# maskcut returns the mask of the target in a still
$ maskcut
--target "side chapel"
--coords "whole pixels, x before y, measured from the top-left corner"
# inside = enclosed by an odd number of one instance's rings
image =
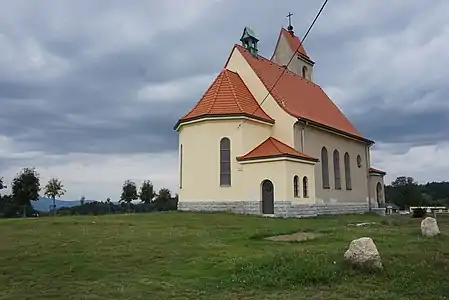
[[[249,27],[245,27],[240,40],[242,45],[234,45],[224,67],[194,107],[177,121],[175,128],[179,135],[179,210],[198,211],[230,211],[238,213],[291,217],[314,216],[318,214],[360,212],[376,209],[385,203],[383,179],[386,173],[370,167],[370,148],[374,143],[360,133],[314,80],[314,62],[308,54],[291,26],[281,29],[272,57],[268,59],[260,55],[258,49],[259,40]]]

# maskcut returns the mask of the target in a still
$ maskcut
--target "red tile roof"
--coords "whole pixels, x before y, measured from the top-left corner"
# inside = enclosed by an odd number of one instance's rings
[[[313,161],[319,161],[315,158],[302,153],[289,146],[273,137],[269,137],[264,141],[252,150],[246,154],[237,158],[238,161],[269,158],[282,157],[288,157],[306,160]]]
[[[386,175],[386,172],[385,172],[381,170],[370,167],[369,170],[370,173],[376,173],[382,175]]]
[[[313,122],[363,140],[368,143],[372,143],[361,135],[346,117],[321,88],[321,87],[288,70],[283,71],[285,68],[259,55],[256,57],[249,53],[246,49],[236,44],[235,47],[243,56],[258,76],[267,89],[271,91],[271,94],[277,102],[286,112],[295,117]]]
[[[175,128],[181,123],[203,117],[236,116],[245,116],[271,123],[275,122],[260,106],[237,73],[224,69],[219,74],[196,105],[187,114],[180,118]]]

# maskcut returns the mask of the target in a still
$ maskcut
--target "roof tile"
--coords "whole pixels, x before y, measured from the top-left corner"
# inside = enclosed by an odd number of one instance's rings
[[[269,115],[265,113],[237,73],[224,69],[220,73],[213,82],[203,96],[197,103],[194,108],[181,118],[178,122],[186,121],[200,117],[212,116],[231,115],[242,115],[251,117],[265,121],[265,122],[274,123],[274,120]]]
[[[360,138],[364,138],[363,137],[340,110],[319,86],[304,78],[259,55],[258,57],[251,55],[246,49],[239,45],[235,45],[258,76],[267,89],[271,91],[271,94],[278,103],[286,112],[295,117],[307,119]]]
[[[284,156],[313,161],[319,161],[316,158],[309,156],[298,151],[273,137],[269,137],[264,141],[252,150],[246,154],[237,158],[238,161],[244,160],[261,159],[265,158],[282,157]]]

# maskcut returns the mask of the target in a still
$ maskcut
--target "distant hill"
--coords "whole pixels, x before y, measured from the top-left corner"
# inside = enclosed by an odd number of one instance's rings
[[[33,208],[39,211],[50,211],[50,209],[53,204],[53,200],[50,198],[44,197],[40,197],[38,201],[31,201]],[[73,201],[68,201],[60,200],[56,199],[55,204],[57,209],[63,207],[74,207],[72,206],[80,205],[80,201],[79,200]],[[85,203],[94,202],[94,200],[85,200]]]

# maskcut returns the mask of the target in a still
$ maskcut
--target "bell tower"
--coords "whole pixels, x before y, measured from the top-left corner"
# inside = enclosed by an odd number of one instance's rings
[[[277,64],[284,66],[288,65],[288,69],[307,80],[313,81],[313,70],[315,62],[310,58],[301,42],[300,38],[294,34],[293,26],[291,21],[292,13],[287,14],[289,24],[287,29],[283,28],[281,29],[277,43],[271,60]]]
[[[242,36],[240,40],[242,42],[242,46],[249,51],[252,55],[257,57],[258,53],[258,46],[257,44],[259,40],[255,35],[254,31],[249,27],[247,25],[244,29]]]

